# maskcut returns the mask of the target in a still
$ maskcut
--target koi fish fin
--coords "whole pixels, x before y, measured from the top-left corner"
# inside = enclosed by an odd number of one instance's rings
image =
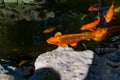
[[[22,60],[18,65],[18,66],[22,66],[24,64],[28,62],[26,60]]]
[[[54,35],[57,36],[61,36],[63,34],[60,32],[58,32]]]
[[[112,5],[114,5],[114,0],[112,1]]]
[[[85,40],[90,41],[92,39],[87,39]]]
[[[62,44],[58,44],[58,46],[67,47],[69,46],[66,44],[64,44],[60,43]]]
[[[93,28],[88,30],[91,31],[91,32],[95,30],[97,28]]]
[[[74,43],[70,44],[70,46],[74,47],[78,44],[77,43]]]
[[[99,15],[96,17],[98,21],[99,19],[100,21],[100,15]]]

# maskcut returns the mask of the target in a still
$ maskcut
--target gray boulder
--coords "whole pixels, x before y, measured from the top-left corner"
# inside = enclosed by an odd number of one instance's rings
[[[37,70],[48,68],[49,68],[49,72],[52,71],[54,71],[59,74],[59,75],[61,79],[51,79],[54,80],[83,80],[86,76],[87,75],[90,64],[92,64],[92,60],[93,58],[94,52],[90,51],[92,50],[79,51],[75,51],[71,48],[67,47],[58,47],[57,49],[47,52],[39,56],[38,57],[35,62],[35,69],[37,73],[38,73]],[[37,78],[37,75],[40,75],[40,71],[39,74],[37,74],[35,72],[35,74],[32,78],[31,80],[35,80],[33,79],[40,80],[40,78],[39,76],[39,79],[35,79]],[[47,80],[45,79],[41,79],[42,80]]]
[[[86,80],[120,80],[120,49],[118,49],[114,50],[115,48],[114,49],[113,47],[113,51],[108,49],[109,51],[106,52],[106,50],[105,50],[106,54],[102,56],[100,56],[94,55],[94,58],[92,64],[89,69],[89,71],[85,79]]]

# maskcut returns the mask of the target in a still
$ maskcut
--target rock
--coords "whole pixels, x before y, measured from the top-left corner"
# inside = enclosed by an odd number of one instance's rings
[[[119,77],[120,73],[120,49],[116,49],[116,50],[115,52],[114,48],[112,52],[112,48],[111,51],[106,51],[108,52],[104,51],[107,53],[103,56],[99,56],[95,55],[93,61],[92,65],[90,66],[89,71],[85,79],[86,80],[120,80],[120,75]]]
[[[109,48],[105,47],[107,48],[94,48],[94,51],[98,54],[110,54],[108,53],[114,52],[120,49],[118,48]]]
[[[14,67],[9,65],[10,64],[0,64],[0,80],[24,80],[23,76],[21,72],[21,71]]]
[[[38,72],[39,70],[42,71],[39,69],[45,69],[43,68],[47,69],[47,67],[49,71],[55,71],[53,72],[58,73],[61,78],[62,79],[54,79],[57,80],[83,80],[86,76],[88,72],[88,67],[89,69],[90,64],[92,64],[92,60],[93,58],[94,52],[90,51],[92,50],[79,51],[75,51],[71,48],[67,47],[58,47],[57,49],[47,52],[39,56],[38,57],[35,62],[35,70],[36,70],[35,74],[32,78],[31,80],[32,80],[36,79],[39,74],[40,76],[40,72]],[[42,77],[39,76],[39,79],[36,80],[38,80]],[[42,79],[45,80],[47,79]]]
[[[1,20],[2,24],[4,19],[5,22],[10,22],[8,21],[12,22],[13,21],[13,22],[18,21],[24,19],[28,21],[34,20],[39,21],[41,21],[41,18],[38,16],[42,13],[40,11],[36,11],[36,9],[41,9],[42,6],[40,4],[39,6],[33,5],[29,6],[31,5],[16,5],[18,6],[14,5],[7,5],[6,7],[2,8],[0,6],[1,11],[0,14],[0,18],[2,21]],[[6,19],[11,19],[12,21],[8,20]]]
[[[44,12],[46,13],[46,17],[44,19],[46,20],[50,18],[54,18],[55,17],[55,13],[53,11],[49,12],[48,12],[45,10]]]
[[[117,35],[112,37],[108,40],[110,41],[108,41],[103,44],[107,47],[118,48],[120,48],[120,35]],[[119,33],[118,32],[118,34],[119,34]]]
[[[5,74],[0,74],[0,80],[18,80],[20,79],[16,79],[14,76]]]
[[[8,4],[9,3],[13,4],[12,3],[14,4],[17,3],[34,3],[34,0],[4,0],[4,2]]]
[[[105,58],[114,63],[119,63],[120,66],[120,49],[119,49],[115,51],[110,53],[109,54],[104,56],[104,58]]]

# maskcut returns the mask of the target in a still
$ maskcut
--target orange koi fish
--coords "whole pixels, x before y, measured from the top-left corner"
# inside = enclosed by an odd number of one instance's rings
[[[92,38],[92,40],[97,41],[101,41],[108,35],[107,31],[108,33],[108,29],[106,28],[100,28],[96,30],[92,32],[91,31],[91,35],[95,36]]]
[[[105,28],[100,28],[92,32],[87,32],[79,34],[67,34],[63,35],[59,32],[56,33],[55,36],[51,37],[48,39],[47,38],[47,43],[50,44],[56,45],[59,46],[63,46],[64,47],[69,45],[73,47],[77,45],[77,42],[84,40],[91,40],[91,39],[95,41],[103,41],[101,40],[105,39],[106,36],[116,32],[119,31],[120,31],[120,26],[115,26],[111,27]]]
[[[56,36],[50,37],[51,38],[47,39],[47,43],[50,44],[56,45],[59,46],[63,46],[64,47],[69,45],[73,47],[77,45],[77,42],[84,40],[89,40],[93,37],[89,35],[89,31],[88,33],[74,34],[67,34],[63,35],[59,32],[58,32],[54,35]]]
[[[100,28],[92,32],[91,31],[91,35],[93,35],[93,38],[91,38],[95,41],[101,41],[108,35],[110,35],[119,31],[120,31],[120,26],[111,26],[113,27],[101,28]]]
[[[55,27],[51,27],[49,28],[44,30],[43,33],[49,33],[55,30],[57,28]]]
[[[114,2],[113,0],[112,4],[108,10],[104,17],[106,22],[107,23],[108,23],[112,20],[114,13]]]
[[[98,19],[90,23],[86,24],[85,24],[79,29],[81,30],[85,30],[94,31],[95,30],[97,25],[99,24],[100,20],[100,15],[98,15],[97,18]]]

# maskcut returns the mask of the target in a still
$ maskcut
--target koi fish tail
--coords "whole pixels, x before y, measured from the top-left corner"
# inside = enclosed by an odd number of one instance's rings
[[[101,21],[100,20],[100,17],[99,12],[97,18],[96,16],[97,20]]]
[[[113,6],[114,4],[114,0],[112,2]]]
[[[112,0],[112,6],[114,9],[114,0]]]

